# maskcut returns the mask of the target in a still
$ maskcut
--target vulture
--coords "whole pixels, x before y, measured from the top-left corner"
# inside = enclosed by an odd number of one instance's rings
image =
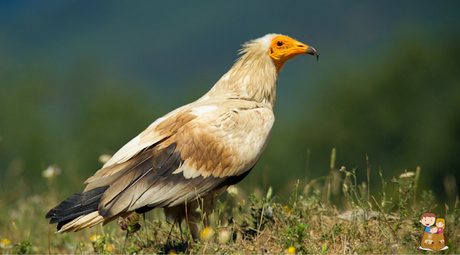
[[[245,43],[240,51],[240,56],[229,71],[221,77],[209,91],[196,101],[176,109],[155,121],[142,132],[122,147],[92,176],[85,181],[86,186],[83,190],[72,195],[47,213],[45,218],[50,218],[50,224],[57,223],[57,233],[74,232],[101,223],[105,224],[121,216],[126,217],[133,213],[144,213],[155,208],[164,208],[166,218],[176,223],[186,219],[193,238],[197,238],[200,234],[201,214],[209,215],[215,207],[218,197],[231,185],[238,183],[247,176],[258,160],[268,143],[274,122],[274,107],[278,74],[286,61],[300,54],[310,54],[319,57],[315,49],[287,36],[276,34],[268,34],[262,37]],[[201,207],[201,213],[197,212],[197,207]]]

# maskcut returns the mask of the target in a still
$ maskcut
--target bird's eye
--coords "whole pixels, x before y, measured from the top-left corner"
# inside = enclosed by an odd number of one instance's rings
[[[281,41],[278,41],[277,44],[277,46],[282,46],[285,44]]]

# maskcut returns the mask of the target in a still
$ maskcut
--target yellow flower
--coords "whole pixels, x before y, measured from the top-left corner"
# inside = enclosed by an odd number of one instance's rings
[[[3,248],[8,248],[11,242],[6,238],[5,238],[1,240],[0,243],[0,248],[5,249]]]
[[[248,245],[247,244],[246,248],[251,251],[254,251],[254,246]]]
[[[214,230],[210,227],[207,227],[201,231],[201,237],[203,241],[207,241],[212,238],[213,234],[214,234]]]
[[[113,244],[109,244],[107,247],[107,251],[110,252],[115,248],[115,245]]]
[[[292,246],[288,248],[288,253],[291,254],[295,254],[295,247]]]
[[[292,212],[292,207],[291,207],[287,205],[286,204],[285,209],[288,214],[291,214]]]
[[[93,242],[97,242],[97,240],[98,240],[102,237],[99,235],[93,235],[92,237],[91,235],[90,241]]]

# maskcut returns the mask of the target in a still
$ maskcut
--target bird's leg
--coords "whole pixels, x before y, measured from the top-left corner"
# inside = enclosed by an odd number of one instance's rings
[[[143,214],[144,226],[146,226],[145,213],[145,211]]]
[[[199,239],[200,233],[198,226],[199,221],[200,222],[201,218],[200,214],[195,210],[199,207],[199,203],[195,200],[190,203],[188,205],[186,200],[185,207],[185,216],[186,224],[187,224],[189,228],[190,234],[192,236],[192,240],[195,241]]]
[[[190,232],[192,236],[193,240],[198,240],[200,233],[197,222],[199,222],[199,217],[192,217],[195,215],[189,215],[190,220],[189,220],[188,224]],[[198,220],[194,221],[194,218]]]
[[[204,219],[204,228],[206,228],[210,226],[209,217],[210,211],[206,212]]]
[[[178,222],[178,223],[181,236],[181,242],[184,243],[183,235],[181,225],[181,221]]]
[[[175,218],[170,231],[168,235],[168,237],[166,243],[166,245],[169,241],[169,237],[170,239],[171,234],[176,222],[177,218]]]
[[[144,228],[146,232],[147,230],[147,228],[145,216],[145,212],[144,211],[143,216]]]

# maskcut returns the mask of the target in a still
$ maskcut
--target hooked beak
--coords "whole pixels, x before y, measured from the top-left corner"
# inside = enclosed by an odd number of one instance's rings
[[[315,48],[312,47],[297,41],[296,42],[296,54],[308,54],[313,55],[317,57],[317,62],[319,59],[319,55]]]
[[[319,59],[319,55],[317,51],[312,47],[311,46],[307,46],[306,53],[307,54],[313,55],[317,57],[317,62]]]

